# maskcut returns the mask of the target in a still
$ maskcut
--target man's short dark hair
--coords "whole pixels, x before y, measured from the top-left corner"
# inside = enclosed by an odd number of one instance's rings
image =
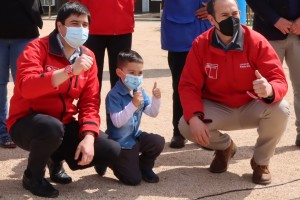
[[[127,49],[128,50],[125,50],[121,51],[118,55],[117,62],[118,68],[122,68],[128,63],[133,63],[131,62],[139,63],[143,63],[143,60],[141,56],[135,51]]]
[[[209,0],[207,3],[206,9],[207,9],[208,14],[213,15],[211,16],[215,17],[215,9],[214,8],[216,0]],[[234,1],[237,3],[237,1],[235,0]]]
[[[60,8],[58,12],[55,24],[56,28],[56,32],[57,30],[57,22],[61,22],[64,26],[65,22],[65,20],[71,16],[72,15],[76,15],[78,16],[83,15],[87,15],[89,24],[91,23],[91,18],[89,10],[83,5],[77,2],[68,2],[64,4],[63,4]]]

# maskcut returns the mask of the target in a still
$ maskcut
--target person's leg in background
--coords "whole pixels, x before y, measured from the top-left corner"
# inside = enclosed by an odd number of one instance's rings
[[[180,78],[186,59],[188,52],[170,52],[169,50],[168,55],[168,64],[171,71],[172,78],[173,96],[173,116],[172,120],[173,128],[173,135],[170,143],[170,147],[173,148],[180,148],[184,147],[187,140],[181,135],[178,129],[178,126],[179,120],[183,114],[183,112],[180,100],[178,89]]]
[[[0,143],[1,147],[8,148],[15,148],[16,146],[11,140],[8,134],[6,126],[6,121],[8,109],[7,88],[7,84],[9,80],[9,67],[11,70],[11,74],[14,82],[16,75],[17,67],[16,65],[17,59],[26,46],[32,39],[9,39],[5,40],[0,40],[0,96]]]
[[[28,159],[28,164],[23,176],[23,187],[31,192],[35,195],[45,197],[57,197],[59,193],[44,177],[45,173],[45,168],[48,161],[50,157],[58,148],[61,144],[63,139],[64,133],[64,125],[60,121],[53,117],[47,115],[35,113],[24,117],[20,119],[11,127],[10,134],[13,141],[21,148],[30,152]]]
[[[98,79],[100,88],[100,92],[101,92],[102,84],[103,72],[104,64],[105,50],[107,46],[107,41],[109,36],[101,35],[89,35],[89,37],[87,41],[84,45],[90,49],[95,55],[97,65],[98,69]]]
[[[128,33],[130,34],[127,34],[111,36],[110,37],[107,48],[109,61],[109,69],[110,77],[111,89],[119,79],[120,78],[116,75],[117,61],[117,57],[119,53],[120,52],[127,49],[131,49],[132,43],[132,33]]]
[[[8,113],[7,90],[7,84],[9,80],[9,57],[10,41],[6,39],[0,39],[0,146],[4,148],[13,148],[17,146],[12,142],[7,130],[6,123],[6,121]]]
[[[300,43],[299,36],[291,34],[289,34],[287,38],[288,39],[283,40],[269,41],[271,45],[272,45],[279,57],[282,63],[285,58],[285,60],[289,70],[289,76],[292,84],[294,99],[294,107],[296,119],[295,123],[296,127],[296,132],[297,132],[295,144],[300,147],[300,78],[299,80],[300,72],[300,68],[299,66],[300,62],[300,58],[299,54],[300,50]]]

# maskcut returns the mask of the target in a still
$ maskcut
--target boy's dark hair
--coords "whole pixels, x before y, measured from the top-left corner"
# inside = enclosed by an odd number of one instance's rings
[[[215,9],[214,8],[216,0],[209,0],[207,3],[206,9],[207,9],[208,14],[213,15],[211,16],[215,17]],[[237,4],[237,0],[233,0],[236,2]]]
[[[127,49],[122,51],[118,54],[117,60],[117,64],[118,68],[122,68],[128,63],[134,62],[137,63],[143,63],[143,59],[142,58],[137,52],[132,50]]]
[[[60,7],[60,8],[58,12],[55,24],[55,30],[58,31],[57,28],[57,23],[58,21],[62,23],[63,25],[65,24],[65,20],[72,15],[75,15],[79,16],[85,14],[83,15],[87,15],[89,24],[91,23],[91,18],[89,10],[83,5],[77,2],[68,2],[64,4]]]

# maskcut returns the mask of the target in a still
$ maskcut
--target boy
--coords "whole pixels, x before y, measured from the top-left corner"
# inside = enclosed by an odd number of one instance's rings
[[[136,185],[140,183],[142,178],[145,182],[153,183],[157,183],[160,179],[152,170],[155,160],[163,150],[165,142],[164,138],[158,135],[146,133],[138,129],[141,122],[142,112],[152,117],[156,117],[159,113],[161,93],[155,81],[152,92],[153,96],[151,102],[145,91],[140,86],[143,80],[143,60],[137,52],[130,50],[126,50],[119,53],[117,62],[118,66],[116,73],[120,79],[107,95],[106,100],[107,126],[107,132],[110,138],[120,143],[122,149],[120,158],[117,164],[113,166],[114,173],[124,184],[131,185]]]

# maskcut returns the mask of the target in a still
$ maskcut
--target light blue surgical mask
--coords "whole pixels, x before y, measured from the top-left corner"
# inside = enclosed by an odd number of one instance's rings
[[[140,86],[143,81],[143,75],[139,76],[135,76],[130,74],[126,74],[126,77],[124,81],[125,84],[129,89],[134,90],[138,88]]]
[[[64,38],[65,40],[71,47],[76,49],[83,45],[86,41],[88,39],[89,31],[87,28],[79,27],[69,27],[65,26],[67,30],[66,32],[66,36]]]

